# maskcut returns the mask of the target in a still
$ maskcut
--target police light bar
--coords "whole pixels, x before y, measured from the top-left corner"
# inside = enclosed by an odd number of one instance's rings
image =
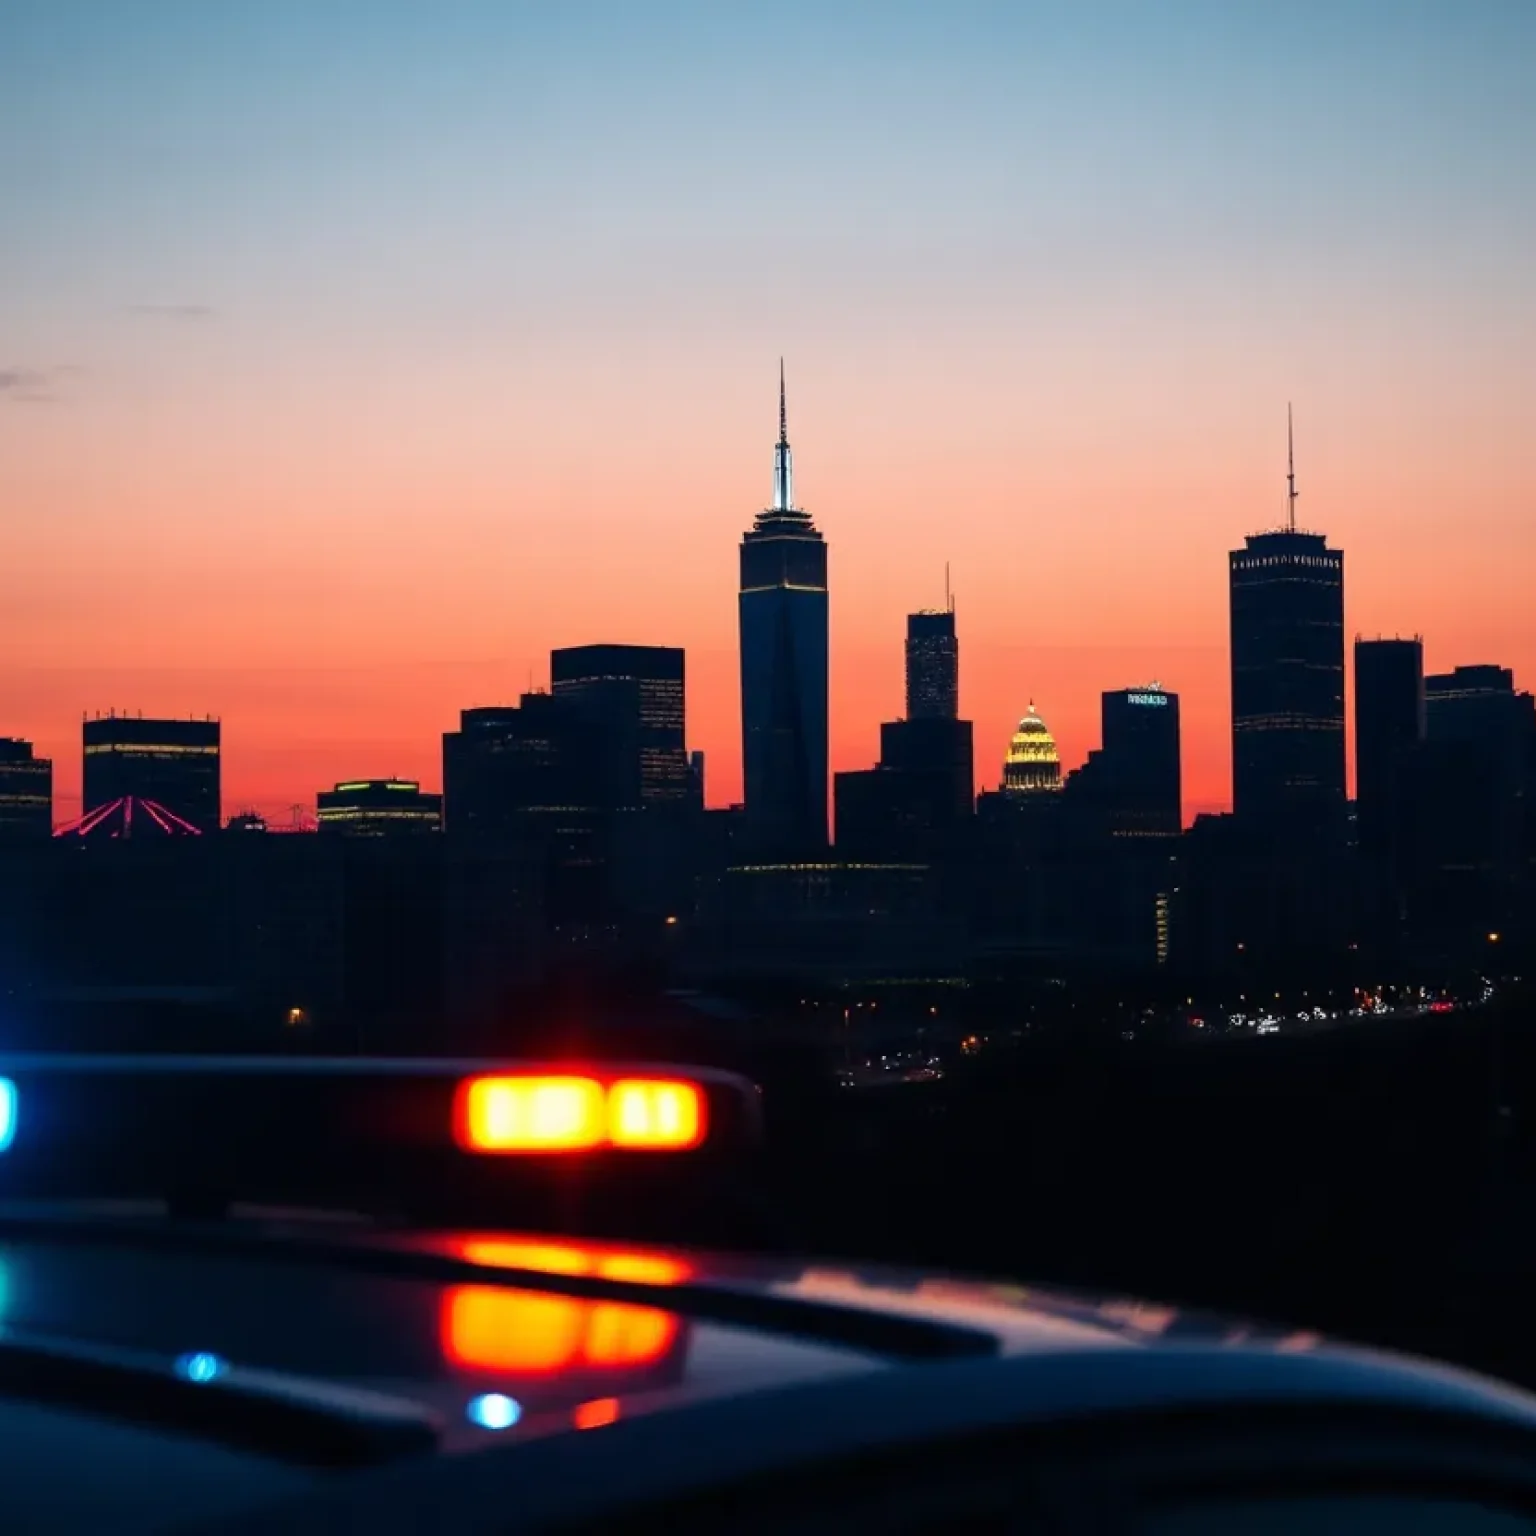
[[[544,1153],[589,1151],[603,1147],[636,1151],[690,1151],[704,1144],[708,1123],[707,1096],[700,1083],[677,1077],[598,1077],[581,1075],[503,1074],[467,1078],[458,1087],[455,1108],[455,1133],[460,1147],[475,1153]]]
[[[512,1194],[555,1190],[565,1204],[585,1190],[679,1191],[705,1170],[733,1164],[760,1140],[759,1090],[733,1073],[681,1066],[493,1061],[206,1057],[60,1056],[0,1057],[0,1199],[155,1198],[213,1207],[259,1202],[373,1211],[387,1207],[423,1220],[450,1211],[461,1220],[493,1203],[501,1217]]]

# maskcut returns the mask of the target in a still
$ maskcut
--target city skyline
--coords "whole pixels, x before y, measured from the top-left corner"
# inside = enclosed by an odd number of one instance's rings
[[[588,6],[581,21],[469,3],[442,29],[397,6],[288,6],[101,8],[16,4],[0,20],[0,95],[13,140],[38,147],[0,179],[0,455],[6,463],[0,727],[54,760],[60,820],[79,808],[79,716],[110,707],[224,719],[228,808],[282,809],[342,779],[394,775],[440,786],[439,741],[466,706],[514,702],[556,647],[608,642],[678,646],[688,652],[690,747],[707,752],[712,805],[741,797],[733,564],[741,526],[761,505],[773,359],[790,360],[802,498],[836,552],[831,619],[831,769],[865,768],[879,753],[879,722],[901,716],[905,614],[938,603],[952,563],[963,657],[961,713],[974,721],[979,785],[995,783],[1013,726],[1035,698],[1071,768],[1097,743],[1099,693],[1155,676],[1183,698],[1186,817],[1230,804],[1226,553],[1284,516],[1283,406],[1295,399],[1301,520],[1348,554],[1344,634],[1424,634],[1427,672],[1486,662],[1536,677],[1526,592],[1536,557],[1536,471],[1520,446],[1532,412],[1530,247],[1535,105],[1519,83],[1536,29],[1528,9],[1485,2],[1446,12],[1362,2],[1261,17],[1191,2],[1150,19],[1111,4],[1090,21],[1067,11],[785,6],[755,17],[660,5],[637,27],[619,7]],[[796,112],[774,112],[783,47],[799,41]]]
[[[18,730],[9,734],[30,741],[40,757],[53,758],[55,821],[68,822],[84,803],[78,772],[71,774],[71,762],[79,762],[78,737],[61,748],[56,738],[43,733],[31,738]],[[668,647],[664,641],[587,640],[576,644],[557,640],[549,646],[542,669],[531,668],[524,686],[508,686],[500,703],[513,705],[524,692],[546,693],[557,690],[556,665],[559,654],[587,650],[674,650],[683,655],[685,647]],[[1288,405],[1284,514],[1242,536],[1251,548],[1256,538],[1280,537],[1288,530],[1301,530],[1301,537],[1327,540],[1298,519],[1292,413]],[[261,800],[234,788],[225,793],[223,811],[225,817],[250,811],[275,817],[298,806],[311,807],[329,786],[320,783],[311,788],[299,787],[294,793]],[[900,719],[909,718],[911,624],[914,617],[925,613],[957,619],[955,601],[949,586],[950,573],[946,565],[944,576],[944,608],[905,612],[905,646],[900,645],[901,637],[892,638],[893,664],[900,672],[901,707],[885,718]],[[776,509],[795,508],[790,444],[785,434],[784,370],[780,361],[779,438],[774,447],[773,493],[768,512],[758,514],[759,523]],[[977,755],[976,784],[978,791],[995,789],[1002,784],[1007,753],[1019,720],[1035,712],[1041,702],[1032,695],[1010,721],[1007,734],[996,753],[988,754],[989,741],[981,741]],[[1232,723],[1230,713],[1225,720],[1226,794],[1208,799],[1190,791],[1187,773],[1184,781],[1185,825],[1197,815],[1230,810],[1233,805]],[[84,721],[139,716],[170,720],[210,719],[227,724],[216,709],[175,713],[114,705],[100,710],[82,710],[79,717]],[[1345,717],[1348,752],[1347,793],[1353,796],[1355,776],[1355,723],[1352,715],[1355,686],[1352,667],[1345,667],[1345,689],[1349,705]],[[1091,727],[1085,732],[1081,751],[1065,746],[1060,755],[1064,774],[1086,762],[1091,751],[1100,743]],[[833,755],[828,772],[828,801],[830,806],[832,776],[838,772],[865,767],[879,754],[879,724],[875,725],[875,743],[863,760],[840,761]],[[1082,731],[1075,700],[1050,701],[1045,712],[1050,720],[1066,716]],[[709,795],[708,804],[716,808],[740,804],[743,798],[739,755],[733,782],[737,785],[735,793]],[[427,770],[417,772],[416,779],[423,787],[441,789],[442,767],[440,753]],[[1157,682],[1120,679],[1106,681],[1101,692],[1148,686],[1167,687],[1160,675]],[[1483,665],[1509,666],[1496,658],[1470,662],[1459,657],[1440,666],[1425,664],[1426,671],[1450,671],[1454,666]],[[833,742],[849,739],[847,731],[840,731],[835,708],[831,712],[830,734]],[[687,750],[710,752],[690,731]],[[414,764],[422,761],[422,754],[411,744],[403,753]],[[960,669],[961,714],[965,714],[965,673]],[[374,772],[375,764],[369,770],[378,779],[403,777],[400,772]],[[1350,639],[1398,638],[1356,631]],[[1230,639],[1222,658],[1223,671],[1231,667]],[[473,705],[457,705],[454,709],[487,707],[490,701],[477,699]],[[732,766],[728,752],[717,747],[729,775]],[[1414,636],[1429,656],[1433,640]],[[232,781],[237,787],[242,780],[237,762]],[[1518,666],[1513,668],[1518,686],[1525,686]],[[714,767],[719,757],[712,760],[712,783],[719,784]],[[1053,726],[1052,733],[1059,746],[1063,737]],[[829,605],[835,622],[836,599]],[[1230,706],[1230,682],[1224,696]],[[1400,633],[1405,636],[1412,632],[1411,624]],[[741,641],[738,635],[738,666]],[[1346,587],[1346,633],[1348,628]],[[1207,713],[1197,707],[1196,714]]]

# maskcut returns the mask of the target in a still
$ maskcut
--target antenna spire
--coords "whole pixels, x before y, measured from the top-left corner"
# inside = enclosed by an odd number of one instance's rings
[[[1287,414],[1288,469],[1287,479],[1288,487],[1287,495],[1288,503],[1288,528],[1293,534],[1296,530],[1296,505],[1297,495],[1294,464],[1294,441],[1292,407],[1288,401]]]
[[[951,588],[950,569],[950,562],[946,561],[945,568],[945,612],[953,613],[954,609],[953,596]]]
[[[787,434],[787,415],[784,364],[781,356],[780,363],[779,415],[779,436],[775,451],[774,490],[773,511],[787,511],[793,510],[793,481],[792,456]]]

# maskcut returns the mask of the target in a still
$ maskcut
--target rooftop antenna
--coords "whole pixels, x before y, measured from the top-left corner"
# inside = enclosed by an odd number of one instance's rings
[[[779,436],[775,449],[774,494],[773,511],[788,511],[793,509],[792,457],[787,434],[787,412],[784,365],[782,356],[780,362]]]
[[[954,605],[950,579],[950,563],[946,560],[945,569],[945,606],[946,612],[953,614],[954,610]]]
[[[1288,401],[1287,412],[1288,461],[1287,481],[1288,485],[1288,528],[1293,534],[1296,530],[1296,504],[1297,496],[1294,465],[1294,441],[1292,411],[1292,404]]]

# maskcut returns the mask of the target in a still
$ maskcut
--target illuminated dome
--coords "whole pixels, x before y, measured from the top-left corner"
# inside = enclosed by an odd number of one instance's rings
[[[1028,711],[1011,740],[1005,761],[1002,789],[1008,794],[1027,794],[1060,790],[1062,781],[1059,752],[1053,737],[1031,701]]]

